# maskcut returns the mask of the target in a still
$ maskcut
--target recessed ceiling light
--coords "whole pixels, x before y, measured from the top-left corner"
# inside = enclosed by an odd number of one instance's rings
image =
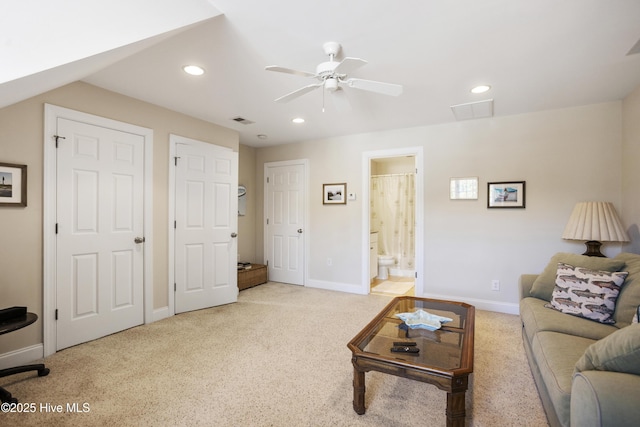
[[[298,124],[304,123],[306,121],[302,118],[298,117],[293,119],[292,118],[292,122]]]
[[[183,67],[183,70],[190,75],[199,76],[205,73],[204,69],[198,66],[194,65],[187,65]]]
[[[487,85],[480,85],[471,89],[471,92],[477,94],[483,93],[489,91],[491,88],[491,86]]]

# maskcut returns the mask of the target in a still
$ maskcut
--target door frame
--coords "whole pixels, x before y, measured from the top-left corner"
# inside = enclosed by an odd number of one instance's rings
[[[176,152],[176,146],[183,141],[194,145],[207,144],[220,149],[233,151],[232,148],[186,137],[175,134],[169,134],[168,189],[168,221],[167,225],[168,229],[168,281],[167,285],[168,299],[167,316],[162,316],[165,317],[175,315],[175,229],[174,224],[176,220],[175,214],[176,204],[175,195],[176,181],[176,170],[175,166]]]
[[[294,160],[268,162],[264,163],[263,172],[263,251],[263,263],[267,263],[268,247],[269,243],[268,238],[268,228],[266,223],[268,212],[268,202],[267,198],[268,190],[267,177],[269,176],[268,171],[270,167],[277,167],[297,165],[302,165],[304,168],[304,178],[305,182],[303,188],[303,201],[304,213],[303,217],[304,223],[304,236],[303,255],[304,259],[303,264],[303,282],[301,286],[306,287],[308,282],[309,266],[309,244],[310,246],[309,229],[309,163],[309,159],[296,159]]]
[[[55,353],[57,346],[56,321],[55,317],[57,292],[56,277],[56,265],[57,259],[55,225],[56,221],[57,185],[57,156],[54,136],[57,128],[57,119],[61,118],[139,135],[144,138],[144,219],[144,235],[145,239],[143,267],[143,311],[145,324],[153,321],[153,176],[153,130],[135,125],[49,104],[44,104],[44,133],[43,138],[44,150],[43,173],[43,318],[43,348],[45,357]]]
[[[424,161],[423,146],[371,151],[364,151],[362,157],[362,252],[362,294],[370,294],[370,242],[370,194],[371,160],[382,158],[410,156],[415,156],[416,174],[415,186],[416,190],[415,213],[415,271],[416,275],[415,282],[415,296],[424,296],[424,210]]]

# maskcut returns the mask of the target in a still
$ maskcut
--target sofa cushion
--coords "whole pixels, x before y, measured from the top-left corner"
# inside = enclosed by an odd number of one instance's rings
[[[552,258],[542,273],[537,277],[532,286],[530,295],[550,302],[555,285],[557,270],[557,266],[559,262],[569,264],[578,267],[588,268],[594,270],[599,270],[612,272],[621,270],[625,265],[626,259],[613,259],[587,256],[569,253],[557,253]]]
[[[639,378],[633,375],[614,372],[588,371],[574,374],[572,386],[571,409],[571,425],[580,427],[587,426],[610,427],[636,427],[640,418],[640,405],[634,404],[639,390]]]
[[[603,338],[618,330],[615,325],[602,324],[578,317],[572,316],[553,310],[544,307],[547,301],[531,297],[520,300],[520,314],[525,331],[526,336],[530,339],[539,331],[550,331],[579,336],[595,340]]]
[[[565,426],[569,426],[572,379],[576,362],[584,353],[586,349],[596,341],[590,339],[553,332],[543,331],[537,333],[532,341],[532,349],[540,374],[550,396],[557,416],[561,424]]]
[[[622,270],[630,272],[621,290],[616,305],[616,309],[614,314],[614,318],[617,326],[621,328],[630,325],[635,312],[640,304],[640,255],[629,253],[620,253],[613,259],[625,262]]]
[[[615,332],[589,346],[576,364],[575,369],[578,372],[592,370],[613,371],[640,375],[640,325],[630,325]]]
[[[574,266],[564,263],[558,263],[556,285],[552,294],[552,299],[546,307],[558,310],[564,313],[608,324],[614,324],[613,316],[615,309],[615,304],[628,272],[613,272],[593,270]]]

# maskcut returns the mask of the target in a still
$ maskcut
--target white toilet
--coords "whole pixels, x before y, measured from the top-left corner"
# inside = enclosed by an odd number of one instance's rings
[[[389,268],[395,264],[395,258],[391,255],[378,255],[378,274],[377,279],[384,280],[388,279]]]

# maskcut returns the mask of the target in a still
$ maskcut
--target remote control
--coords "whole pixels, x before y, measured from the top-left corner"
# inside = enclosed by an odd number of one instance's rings
[[[395,346],[391,348],[391,352],[398,353],[402,353],[415,354],[419,353],[419,348],[418,348],[414,346]]]
[[[393,344],[394,348],[396,346],[415,346],[418,344],[415,342],[394,342]]]

